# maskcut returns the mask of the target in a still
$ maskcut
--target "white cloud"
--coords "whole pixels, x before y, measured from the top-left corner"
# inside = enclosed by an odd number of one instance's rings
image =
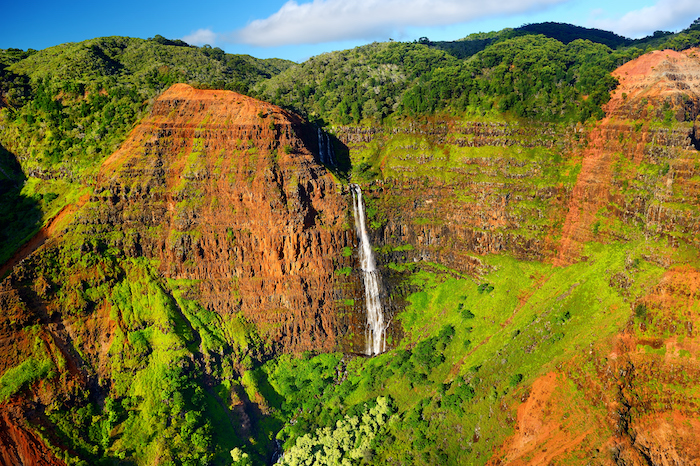
[[[700,14],[700,2],[696,0],[659,0],[656,4],[631,11],[617,19],[595,18],[588,22],[591,26],[611,31],[628,37],[639,38],[650,34],[658,30],[670,30],[674,31],[689,26]]]
[[[401,32],[405,27],[438,26],[454,24],[491,16],[513,14],[542,9],[568,0],[502,0],[498,1],[480,0],[314,0],[309,3],[301,3],[291,0],[270,17],[253,21],[243,28],[233,33],[228,39],[236,42],[259,46],[273,46],[293,44],[311,44],[344,40],[386,38]]]
[[[181,39],[189,44],[200,46],[206,44],[213,45],[216,43],[217,35],[216,33],[209,29],[199,29],[184,37]]]

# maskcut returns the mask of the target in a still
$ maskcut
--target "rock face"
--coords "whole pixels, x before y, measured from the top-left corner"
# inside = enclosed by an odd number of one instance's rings
[[[619,86],[612,94],[606,110],[607,115],[632,119],[663,118],[665,113],[679,121],[693,121],[700,113],[700,49],[694,48],[680,52],[669,50],[650,52],[619,67],[613,74],[619,81]]]
[[[229,91],[198,90],[186,85],[174,85],[154,102],[151,114],[135,128],[117,152],[108,158],[94,178],[94,192],[64,219],[44,232],[41,248],[19,262],[0,286],[0,374],[29,360],[36,375],[16,375],[21,391],[0,407],[0,458],[8,464],[64,464],[43,447],[45,441],[20,420],[52,426],[51,406],[65,413],[91,403],[103,403],[106,397],[143,399],[131,392],[136,380],[154,371],[176,370],[180,377],[209,391],[223,380],[239,377],[248,354],[349,349],[349,343],[363,338],[364,315],[338,316],[338,306],[348,297],[361,296],[362,289],[357,277],[335,274],[336,268],[354,267],[352,252],[354,237],[349,196],[315,157],[317,129],[278,107]],[[244,432],[256,411],[242,390],[232,393],[230,403],[210,395],[231,418],[227,430]],[[157,392],[168,379],[161,376],[149,390]],[[48,439],[55,449],[61,450],[61,439]],[[161,345],[158,338],[173,338],[176,343]],[[172,387],[162,392],[165,398],[172,395]],[[49,377],[46,383],[34,381]]]
[[[695,234],[700,225],[696,205],[696,164],[698,157],[698,127],[694,122],[700,100],[700,63],[696,49],[680,53],[671,51],[650,53],[624,65],[615,72],[621,83],[606,107],[607,117],[590,128],[572,124],[569,128],[513,122],[480,122],[464,123],[447,119],[391,129],[336,127],[336,136],[354,152],[378,151],[383,179],[366,190],[369,199],[375,198],[379,211],[373,242],[396,247],[410,244],[414,250],[401,254],[412,258],[436,261],[467,273],[478,269],[478,255],[505,252],[520,258],[549,261],[562,266],[585,260],[584,245],[589,241],[632,240],[638,235],[667,238],[671,244],[699,244]]]
[[[612,239],[631,240],[631,236],[621,226],[636,227],[641,226],[647,236],[665,235],[673,245],[686,241],[697,246],[697,240],[692,233],[700,228],[700,219],[696,209],[687,209],[698,204],[692,194],[698,190],[693,179],[698,155],[697,126],[692,123],[697,116],[700,105],[700,59],[695,48],[684,52],[658,51],[647,54],[620,67],[613,74],[621,81],[605,108],[607,116],[587,135],[587,145],[581,149],[582,164],[564,223],[555,263],[562,265],[580,260],[584,243],[591,240]],[[654,119],[666,119],[668,128],[646,122]],[[670,128],[670,120],[687,123]]]
[[[651,464],[697,464],[700,452],[691,432],[697,432],[697,395],[691,393],[700,381],[694,354],[698,348],[697,313],[689,310],[697,307],[699,280],[697,268],[688,264],[672,267],[674,251],[688,247],[697,251],[700,225],[697,177],[699,158],[695,121],[700,103],[699,85],[700,67],[696,49],[680,53],[671,51],[653,52],[623,65],[614,73],[621,81],[606,109],[607,115],[587,136],[588,145],[579,149],[581,168],[572,191],[554,262],[562,266],[586,259],[584,247],[587,242],[655,240],[668,245],[668,253],[644,258],[667,270],[658,284],[631,304],[632,314],[625,329],[610,342],[603,342],[587,351],[587,356],[565,364],[533,383],[530,395],[518,408],[518,432],[501,447],[489,464],[538,464],[564,458],[571,452],[588,452],[600,464],[646,465]],[[574,405],[576,396],[595,401],[596,414],[589,412],[578,416],[566,407]],[[621,291],[629,285],[624,272],[610,278]],[[576,390],[560,390],[563,383],[574,383]],[[587,364],[594,372],[580,369]],[[540,408],[532,409],[533,399]]]
[[[337,136],[353,150],[361,153],[369,147],[380,149],[382,179],[366,189],[368,199],[377,205],[373,243],[399,249],[410,244],[411,250],[402,249],[398,255],[411,259],[435,261],[464,272],[476,272],[479,266],[478,255],[507,252],[524,259],[540,260],[555,256],[556,244],[552,238],[557,235],[576,174],[578,160],[572,150],[576,143],[572,136],[547,125],[534,125],[503,122],[479,122],[465,123],[447,119],[387,132],[378,129],[361,131],[346,127],[338,129]]]
[[[33,465],[40,466],[65,466],[64,462],[57,458],[51,450],[46,446],[41,438],[25,426],[25,413],[16,406],[7,405],[0,412],[0,464],[6,465],[27,466]]]
[[[116,153],[106,161],[100,173],[101,192],[96,192],[78,220],[96,232],[106,229],[123,232],[114,245],[134,257],[142,255],[159,261],[159,270],[165,278],[193,280],[198,284],[196,299],[206,308],[226,317],[240,311],[287,351],[320,348],[328,350],[337,347],[333,297],[335,259],[341,257],[340,250],[353,239],[347,220],[347,204],[329,173],[315,161],[310,149],[316,133],[297,116],[271,105],[232,92],[197,90],[185,85],[175,85],[156,100],[150,117],[140,124]]]

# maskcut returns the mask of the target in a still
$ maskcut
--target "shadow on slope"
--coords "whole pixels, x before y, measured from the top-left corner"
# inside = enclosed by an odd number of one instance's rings
[[[27,196],[21,192],[27,180],[15,155],[0,145],[0,264],[5,264],[20,247],[36,234],[41,227],[42,221],[42,213],[39,202],[42,195]],[[6,272],[0,268],[0,278]]]

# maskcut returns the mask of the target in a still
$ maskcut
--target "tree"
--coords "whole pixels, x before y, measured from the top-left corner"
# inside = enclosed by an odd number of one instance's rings
[[[230,451],[231,456],[233,461],[232,466],[252,466],[252,461],[247,453],[243,452],[240,448],[236,447]]]

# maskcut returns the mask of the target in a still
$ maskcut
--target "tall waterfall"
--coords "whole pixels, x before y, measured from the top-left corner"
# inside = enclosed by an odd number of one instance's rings
[[[366,227],[365,208],[362,197],[362,191],[357,184],[350,185],[353,197],[353,208],[356,231],[359,243],[359,255],[363,278],[367,311],[366,352],[369,356],[379,354],[386,350],[386,329],[389,325],[384,323],[384,316],[380,298],[380,275],[377,269]]]
[[[330,136],[326,133],[319,127],[317,129],[318,139],[319,155],[321,162],[326,165],[335,166],[336,164],[334,151],[333,146],[331,143]]]

